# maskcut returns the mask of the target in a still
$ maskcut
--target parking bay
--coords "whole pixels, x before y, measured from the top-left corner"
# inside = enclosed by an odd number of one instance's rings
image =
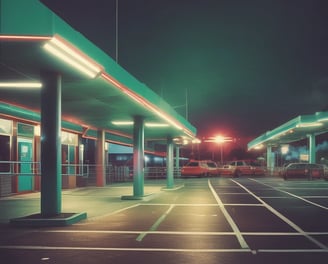
[[[299,258],[306,262],[309,257],[323,263],[322,254],[327,254],[328,236],[328,212],[326,207],[328,199],[328,183],[324,181],[305,181],[299,180],[287,181],[277,178],[245,178],[234,179],[220,178],[183,179],[184,188],[173,191],[163,191],[147,201],[143,201],[108,215],[91,219],[69,227],[63,228],[30,229],[10,235],[1,241],[0,255],[5,254],[13,256],[13,251],[25,252],[24,259],[28,262],[31,250],[59,259],[58,250],[70,255],[77,251],[82,255],[92,252],[101,252],[119,263],[125,259],[123,251],[136,258],[143,256],[160,256],[162,260],[173,261],[175,256],[184,259],[189,259],[192,254],[194,261],[204,258],[204,254],[210,254],[208,261],[213,263],[224,255],[229,260],[242,259],[251,263],[262,263],[264,257],[277,257],[284,261],[288,258]],[[87,258],[82,258],[81,263],[87,263]]]

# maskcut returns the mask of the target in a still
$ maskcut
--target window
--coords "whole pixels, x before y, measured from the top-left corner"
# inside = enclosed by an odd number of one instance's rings
[[[190,162],[187,166],[193,167],[197,167],[198,166],[198,162]]]
[[[216,164],[212,162],[209,162],[207,163],[208,167],[212,168],[216,168]]]
[[[9,164],[10,158],[10,136],[0,135],[0,173],[3,172],[9,172],[10,170],[10,162]]]

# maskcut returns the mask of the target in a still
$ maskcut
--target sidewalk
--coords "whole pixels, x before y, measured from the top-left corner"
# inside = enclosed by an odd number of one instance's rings
[[[111,184],[104,187],[85,187],[66,190],[62,190],[62,213],[76,213],[87,212],[87,220],[105,215],[107,215],[121,209],[139,203],[147,201],[161,192],[166,186],[166,180],[155,180],[153,181],[145,182],[144,191],[148,198],[144,200],[122,200],[120,197],[133,194],[133,183],[131,182]],[[32,192],[34,193],[22,194],[0,198],[0,224],[9,223],[10,219],[22,217],[38,213],[40,213],[40,192]]]

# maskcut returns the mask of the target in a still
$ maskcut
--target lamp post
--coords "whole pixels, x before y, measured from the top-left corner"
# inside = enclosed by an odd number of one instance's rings
[[[220,135],[218,135],[214,137],[210,137],[209,139],[204,140],[204,142],[213,142],[219,145],[220,147],[220,161],[222,165],[223,163],[223,144],[226,142],[232,142],[233,140],[233,138],[232,137],[228,137]]]
[[[220,152],[221,164],[223,164],[223,144],[226,140],[227,139],[223,136],[219,135],[215,137],[214,140],[220,147]]]

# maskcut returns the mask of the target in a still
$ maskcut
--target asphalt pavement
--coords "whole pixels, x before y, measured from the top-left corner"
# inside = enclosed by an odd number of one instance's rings
[[[287,180],[269,177],[255,178],[242,177],[235,179],[219,177],[211,178],[188,178],[175,180],[175,189],[165,190],[165,180],[146,181],[145,188],[146,198],[142,200],[122,200],[121,196],[132,195],[132,183],[113,184],[102,188],[92,187],[80,188],[62,191],[63,212],[87,212],[88,218],[73,225],[62,227],[17,227],[8,223],[10,219],[39,212],[40,194],[34,193],[0,198],[0,263],[9,264],[22,263],[26,264],[43,263],[146,263],[225,263],[229,264],[242,263],[299,263],[328,263],[328,182],[323,180]]]

